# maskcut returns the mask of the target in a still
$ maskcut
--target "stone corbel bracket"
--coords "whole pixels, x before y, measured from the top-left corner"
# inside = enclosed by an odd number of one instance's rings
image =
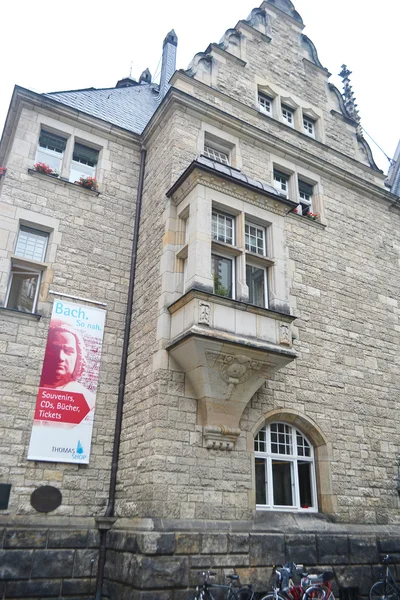
[[[221,425],[217,426],[207,426],[203,427],[203,435],[205,446],[206,448],[211,449],[230,451],[234,449],[237,440],[240,434],[240,429],[234,428],[228,428]]]

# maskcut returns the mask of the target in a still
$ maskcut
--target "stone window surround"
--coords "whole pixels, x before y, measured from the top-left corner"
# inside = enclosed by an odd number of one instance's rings
[[[271,434],[269,427],[272,423],[286,425],[291,428],[290,432],[292,439],[292,451],[287,454],[279,454],[279,456],[283,461],[287,457],[288,461],[296,465],[298,460],[303,460],[311,464],[311,492],[313,501],[313,505],[308,508],[304,508],[296,505],[299,500],[299,483],[296,479],[294,471],[291,475],[292,484],[294,492],[294,499],[295,505],[291,506],[283,506],[275,507],[272,502],[270,505],[267,497],[267,504],[263,505],[257,504],[256,507],[257,511],[303,512],[308,513],[318,511],[317,501],[315,467],[314,447],[312,443],[302,431],[287,422],[276,420],[274,421],[269,421],[263,425],[257,433],[264,427],[267,427],[267,439],[266,441],[267,447],[265,451],[256,451],[254,448],[254,457],[266,460],[269,464],[274,459],[276,460],[278,455],[273,456],[269,449],[269,444],[271,440]],[[310,446],[310,457],[298,455],[297,448],[297,432],[299,432]],[[273,489],[272,474],[272,469],[268,468],[267,486],[270,495]]]
[[[324,194],[320,176],[283,158],[271,154],[272,170],[271,177],[271,181],[274,181],[274,170],[278,171],[288,176],[288,189],[287,198],[300,204],[299,187],[299,180],[312,186],[313,190],[311,211],[319,215],[319,222],[326,225],[324,205]]]
[[[5,267],[2,273],[0,270],[0,306],[4,307],[8,294],[11,281],[11,275],[12,265],[26,267],[37,271],[41,273],[40,286],[36,305],[33,312],[23,314],[36,314],[40,308],[40,304],[47,301],[48,293],[52,280],[53,275],[52,264],[54,263],[57,249],[61,241],[61,234],[59,231],[60,220],[24,209],[16,208],[14,219],[8,223],[8,239],[6,248],[7,258],[3,263]],[[17,255],[13,252],[16,246],[19,231],[21,226],[24,226],[35,229],[40,230],[49,234],[45,258],[43,262],[32,260]]]
[[[75,143],[76,142],[92,148],[99,152],[99,158],[97,163],[95,176],[98,183],[102,182],[104,169],[111,166],[106,164],[108,156],[108,151],[104,151],[107,147],[107,140],[77,127],[42,114],[38,114],[38,121],[37,142],[34,156],[32,157],[33,165],[36,161],[36,151],[41,130],[43,129],[67,139],[66,147],[63,154],[60,173],[60,179],[69,182],[69,178],[70,174]]]
[[[203,154],[204,148],[207,144],[215,148],[228,154],[229,162],[230,166],[241,171],[242,167],[242,160],[240,150],[239,138],[231,134],[224,130],[202,121],[202,125],[199,137],[198,136],[197,149],[198,155]]]
[[[260,78],[256,78],[255,94],[256,98],[255,106],[260,113],[265,116],[277,120],[308,137],[319,141],[324,142],[324,136],[323,117],[322,112],[316,107],[312,107],[296,96],[287,92],[287,91],[265,83]],[[260,109],[259,94],[263,95],[270,99],[271,103],[271,111],[268,113]],[[293,124],[288,124],[282,115],[282,107],[290,109],[293,113]],[[307,133],[304,127],[303,118],[311,120],[314,126],[314,135]]]
[[[316,483],[319,511],[328,514],[333,514],[337,512],[337,499],[333,492],[331,466],[333,455],[332,445],[320,428],[312,419],[305,414],[293,409],[274,409],[266,413],[259,419],[247,433],[247,451],[254,457],[254,438],[258,431],[266,424],[279,421],[289,424],[296,428],[306,436],[313,446],[314,450],[316,477]],[[256,511],[255,480],[255,469],[254,460],[252,460],[252,487],[249,497],[250,506]]]

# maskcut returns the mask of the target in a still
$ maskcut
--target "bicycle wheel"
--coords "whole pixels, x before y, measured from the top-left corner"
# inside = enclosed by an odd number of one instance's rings
[[[399,600],[399,595],[396,588],[389,582],[380,581],[373,584],[369,592],[369,600]]]
[[[234,590],[230,590],[228,595],[227,600],[253,600],[254,598],[254,592],[251,588],[245,587],[241,588],[239,588]]]
[[[322,587],[316,586],[312,586],[308,588],[307,588],[303,596],[302,600],[326,600],[327,596],[327,595],[325,591]]]
[[[260,599],[263,600],[287,600],[287,597],[284,596],[280,594],[279,594],[270,593]]]

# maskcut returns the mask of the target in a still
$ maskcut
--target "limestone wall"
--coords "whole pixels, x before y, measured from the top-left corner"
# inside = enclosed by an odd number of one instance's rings
[[[2,459],[0,469],[1,480],[12,484],[9,511],[0,511],[3,515],[35,513],[29,502],[32,491],[39,485],[51,484],[61,489],[64,501],[55,515],[91,515],[103,512],[108,496],[109,477],[128,282],[139,159],[138,146],[124,141],[116,136],[102,133],[91,126],[65,119],[61,123],[56,114],[51,115],[23,106],[17,126],[5,177],[0,184],[0,307],[4,302],[10,269],[10,258],[13,254],[20,221],[51,229],[44,276],[37,311],[42,318],[0,309],[0,443]],[[49,293],[49,289],[106,303],[107,314],[93,434],[92,453],[89,466],[26,461],[27,453],[51,310],[54,296]],[[67,135],[72,135],[102,148],[97,174],[100,194],[48,176],[27,172],[34,164],[41,124]]]

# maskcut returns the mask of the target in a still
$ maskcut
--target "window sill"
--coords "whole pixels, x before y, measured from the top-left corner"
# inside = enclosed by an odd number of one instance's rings
[[[58,183],[58,184],[62,184],[65,186],[71,186],[80,190],[86,193],[89,193],[96,196],[100,196],[100,192],[86,188],[76,183],[71,182],[67,180],[53,175],[49,175],[44,173],[40,173],[33,169],[28,169],[28,173],[31,175],[36,176],[40,178],[46,178]]]
[[[219,252],[217,251],[227,252],[235,256],[238,256],[242,254],[242,250],[238,248],[238,247],[231,244],[226,243],[217,241],[216,240],[212,240],[212,251]]]
[[[301,220],[303,222],[307,222],[307,224],[318,228],[322,228],[324,229],[326,228],[326,224],[321,222],[322,221],[317,221],[310,219],[305,216],[300,215],[296,213],[291,212],[286,215],[297,220]]]
[[[31,320],[40,320],[42,317],[42,315],[38,313],[31,313],[20,311],[19,310],[6,307],[0,307],[0,314],[8,314],[11,316],[15,316],[19,318],[27,318]]]
[[[274,260],[266,256],[262,255],[249,251],[246,250],[246,259],[250,259],[253,262],[265,267],[266,266],[272,266],[276,263],[275,262]]]

